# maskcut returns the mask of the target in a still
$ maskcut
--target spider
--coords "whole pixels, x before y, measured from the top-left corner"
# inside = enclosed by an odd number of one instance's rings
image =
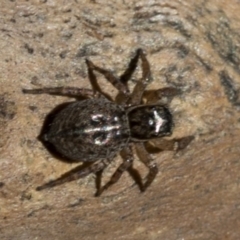
[[[68,159],[89,163],[91,164],[77,171],[66,174],[57,179],[44,184],[36,188],[38,191],[49,188],[84,177],[92,173],[96,174],[103,171],[114,159],[119,152],[122,152],[125,156],[123,161],[106,184],[97,188],[96,196],[100,196],[104,190],[117,182],[125,171],[132,169],[133,159],[133,147],[135,147],[139,159],[145,164],[149,171],[145,181],[138,184],[141,191],[143,192],[148,188],[155,178],[158,172],[158,167],[147,150],[146,145],[149,142],[158,146],[158,150],[179,150],[184,148],[193,140],[192,136],[169,140],[163,139],[162,137],[171,135],[173,127],[173,120],[170,112],[166,105],[160,103],[161,99],[166,98],[171,99],[180,93],[178,89],[171,87],[164,88],[152,91],[145,91],[146,87],[152,80],[150,66],[145,54],[142,49],[138,49],[135,55],[131,60],[126,70],[119,78],[114,76],[111,72],[95,65],[90,60],[86,60],[89,78],[92,85],[92,89],[68,87],[64,87],[33,89],[22,89],[23,93],[36,94],[42,94],[65,95],[73,97],[85,97],[85,100],[72,102],[58,113],[54,117],[49,129],[43,136],[43,140],[52,144],[58,152]],[[97,82],[95,71],[105,76],[106,80],[112,84],[119,92],[119,103],[115,101],[102,91]],[[137,82],[131,94],[128,87],[128,82],[136,68],[139,60],[141,58],[142,77]],[[149,99],[144,103],[145,98]]]

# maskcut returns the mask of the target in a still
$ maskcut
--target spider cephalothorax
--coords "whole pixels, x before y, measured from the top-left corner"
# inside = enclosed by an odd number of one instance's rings
[[[130,131],[131,133],[131,138],[136,139],[136,141],[141,140],[148,140],[154,138],[166,136],[171,134],[173,125],[172,116],[168,109],[166,107],[159,105],[142,105],[135,107],[132,109],[130,108],[128,115]]]

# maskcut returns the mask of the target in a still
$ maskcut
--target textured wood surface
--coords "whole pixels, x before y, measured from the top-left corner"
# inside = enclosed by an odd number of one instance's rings
[[[18,240],[39,239],[73,240],[78,239],[148,239],[173,240],[192,239],[196,240],[215,239],[234,240],[240,237],[240,102],[240,32],[240,6],[238,1],[182,1],[70,1],[45,0],[21,1],[2,1],[0,11],[0,152],[0,239]],[[126,172],[120,181],[98,198],[93,197],[96,190],[95,176],[91,175],[84,179],[40,192],[35,191],[36,187],[59,176],[78,165],[61,161],[53,157],[37,139],[46,116],[53,108],[62,103],[74,99],[44,95],[23,95],[20,89],[47,86],[68,86],[89,87],[85,58],[91,59],[95,64],[112,70],[118,75],[123,72],[135,51],[139,46],[146,51],[154,79],[148,89],[155,89],[168,86],[177,87],[183,91],[182,95],[173,99],[170,107],[175,119],[175,129],[172,138],[194,135],[195,139],[186,149],[177,153],[167,151],[154,155],[160,170],[158,176],[146,193],[142,195],[130,175]],[[121,161],[119,156],[103,174],[103,182],[107,181]],[[102,76],[98,75],[101,87],[110,95],[116,95],[116,91],[106,82]],[[144,176],[147,172],[146,168],[136,159],[133,166]],[[132,79],[137,80],[141,73],[139,69]],[[134,86],[134,81],[129,84]]]

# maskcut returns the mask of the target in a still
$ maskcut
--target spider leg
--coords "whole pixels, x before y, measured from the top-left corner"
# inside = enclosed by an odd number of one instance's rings
[[[123,74],[121,75],[120,80],[122,83],[127,84],[127,83],[130,79],[137,66],[138,61],[140,56],[141,56],[142,52],[142,50],[141,49],[137,49],[136,52],[135,56],[133,57],[129,63],[129,64],[127,68]]]
[[[138,155],[141,161],[149,168],[149,172],[147,176],[146,181],[141,187],[141,191],[144,192],[151,184],[155,178],[158,172],[158,168],[156,164],[150,156],[148,152],[147,152],[143,143],[135,143],[135,147]]]
[[[89,89],[82,88],[68,87],[57,87],[53,88],[49,88],[31,89],[22,89],[22,92],[28,94],[42,94],[59,95],[75,97],[78,97],[83,96],[81,97],[86,97],[90,98],[99,97],[99,94],[98,94],[93,91]]]
[[[80,178],[82,178],[90,174],[91,173],[96,173],[100,171],[106,167],[112,161],[112,157],[111,159],[105,159],[98,162],[80,170],[76,172],[72,170],[69,172],[63,175],[59,178],[55,180],[49,182],[43,185],[36,188],[37,191],[40,191],[44,189],[50,188],[63,184],[67,182],[74,181]]]
[[[146,100],[148,104],[153,104],[157,102],[162,101],[166,99],[167,99],[167,103],[170,103],[173,98],[174,97],[181,94],[181,91],[179,89],[172,87],[165,87],[167,88],[163,88],[155,90],[146,90],[143,94],[143,99],[147,99]]]
[[[178,138],[169,140],[161,138],[158,138],[150,140],[149,142],[155,144],[157,149],[162,150],[178,151],[183,149],[187,147],[194,138],[194,136],[185,136],[187,137]]]
[[[141,103],[142,97],[143,94],[147,86],[151,81],[152,79],[151,74],[150,65],[145,55],[142,50],[143,49],[139,49],[138,52],[139,55],[141,59],[142,63],[141,68],[142,66],[142,77],[137,83],[134,88],[132,93],[127,103],[129,104],[136,105]]]
[[[122,82],[116,77],[113,74],[113,73],[105,69],[99,67],[93,64],[90,60],[86,59],[86,63],[88,68],[89,73],[92,73],[93,70],[98,72],[104,75],[104,76],[107,80],[108,81],[117,89],[125,95],[128,96],[129,94],[129,90],[127,86],[127,85]],[[100,87],[97,84],[98,88]]]
[[[87,67],[89,80],[92,86],[93,91],[96,92],[102,93],[102,91],[97,81],[96,75],[94,73],[92,68],[90,66],[89,68],[89,63],[87,59],[86,61]]]
[[[126,159],[117,169],[112,176],[109,182],[107,182],[104,186],[99,189],[98,190],[95,196],[100,196],[104,190],[105,190],[110,187],[110,186],[114,184],[119,180],[125,170],[126,171],[131,165],[132,167],[133,159],[134,159],[133,156],[132,150],[130,146],[129,145],[126,149],[125,147],[126,153]]]

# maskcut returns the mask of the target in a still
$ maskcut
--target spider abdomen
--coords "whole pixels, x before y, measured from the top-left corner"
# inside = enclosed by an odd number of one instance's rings
[[[127,117],[123,107],[120,106],[103,98],[98,99],[89,99],[82,101],[78,101],[70,104],[57,114],[54,119],[48,132],[44,136],[44,140],[53,144],[57,151],[69,159],[86,162],[89,161],[94,161],[115,156],[117,152],[127,144],[130,136]]]

